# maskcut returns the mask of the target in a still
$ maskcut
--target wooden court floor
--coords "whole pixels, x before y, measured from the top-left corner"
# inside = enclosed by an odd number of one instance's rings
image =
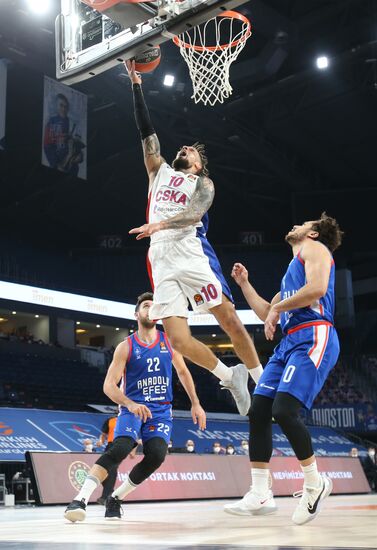
[[[103,519],[104,507],[97,505],[89,505],[86,523],[71,524],[63,519],[63,506],[0,508],[0,548],[36,550],[59,549],[86,550],[109,549],[119,547],[135,550],[148,549],[153,550],[190,549],[194,550],[260,548],[275,550],[281,548],[304,549],[330,549],[377,548],[377,494],[372,495],[338,496],[331,497],[326,501],[321,513],[313,522],[303,526],[293,525],[290,518],[297,501],[288,497],[276,499],[279,509],[278,514],[262,517],[244,517],[230,516],[222,511],[222,507],[229,500],[219,500],[129,504],[124,506],[123,520],[110,521]]]

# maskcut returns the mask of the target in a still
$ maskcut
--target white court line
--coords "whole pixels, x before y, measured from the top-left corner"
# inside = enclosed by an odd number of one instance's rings
[[[27,423],[28,422],[45,435],[56,443],[64,449],[69,452],[71,452],[71,450],[70,449],[66,447],[57,440],[50,435],[45,431],[29,419],[26,419]]]

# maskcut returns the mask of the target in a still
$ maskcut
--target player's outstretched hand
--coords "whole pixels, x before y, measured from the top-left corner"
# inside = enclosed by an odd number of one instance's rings
[[[276,331],[276,327],[279,320],[279,314],[272,306],[265,321],[264,328],[265,336],[267,340],[273,340]]]
[[[156,232],[161,230],[161,224],[159,223],[152,223],[148,224],[145,224],[142,226],[135,228],[131,229],[128,234],[137,234],[136,239],[137,240],[141,240],[141,239],[149,237]]]
[[[142,84],[142,80],[140,74],[136,72],[135,67],[135,61],[133,60],[128,60],[124,62],[124,64],[127,70],[129,78],[133,84]]]
[[[232,270],[231,275],[235,282],[240,286],[248,281],[248,272],[244,265],[240,263],[235,263]]]
[[[138,416],[144,423],[149,419],[147,418],[152,418],[152,414],[148,407],[144,405],[133,402],[128,405],[127,406],[128,410],[136,416]]]
[[[193,421],[195,425],[198,424],[200,430],[205,430],[206,428],[206,414],[204,410],[199,403],[195,405],[192,405],[191,410],[191,414]]]

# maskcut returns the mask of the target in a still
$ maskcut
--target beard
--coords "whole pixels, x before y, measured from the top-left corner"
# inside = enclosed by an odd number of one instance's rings
[[[291,245],[296,243],[299,242],[300,238],[299,240],[298,236],[287,234],[285,237],[285,242],[286,242]]]
[[[139,319],[139,321],[143,328],[147,329],[151,329],[155,327],[156,323],[155,322],[150,320],[147,318],[143,319]]]
[[[308,232],[304,233],[301,231],[300,233],[294,232],[292,234],[288,233],[285,237],[285,241],[290,245],[292,246],[304,241],[307,236]]]
[[[186,170],[190,168],[190,166],[188,158],[179,156],[172,161],[172,167],[176,170],[182,170],[186,169]]]

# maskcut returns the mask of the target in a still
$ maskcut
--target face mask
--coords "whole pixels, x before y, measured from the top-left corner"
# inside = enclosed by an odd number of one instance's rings
[[[375,455],[375,450],[369,450],[368,453],[370,457],[374,457]]]
[[[169,449],[172,448],[172,444],[168,444],[168,447]]]
[[[227,452],[227,454],[231,454],[230,455],[234,454],[234,449],[228,449]]]
[[[243,444],[242,447],[244,450],[248,450],[249,448],[248,444]]]
[[[194,450],[194,446],[187,446],[187,451],[189,452],[193,452]]]
[[[93,448],[93,444],[88,444],[86,445],[85,446],[85,451],[88,452],[92,452]]]
[[[215,447],[213,448],[214,452],[214,453],[218,454],[220,451],[220,447]]]

